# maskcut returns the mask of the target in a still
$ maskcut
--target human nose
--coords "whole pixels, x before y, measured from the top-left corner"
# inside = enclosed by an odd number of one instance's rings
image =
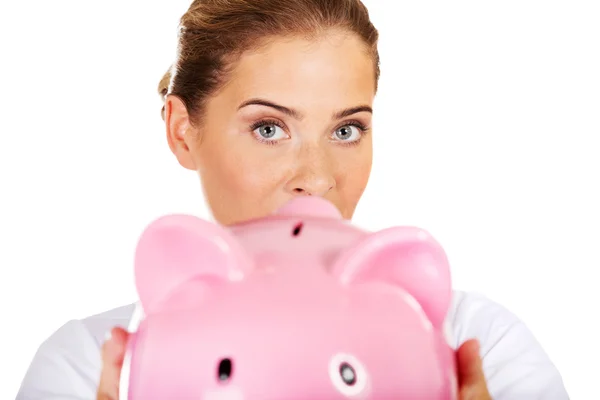
[[[336,182],[327,156],[323,151],[313,148],[302,150],[298,157],[296,167],[293,175],[286,185],[286,190],[294,195],[324,196],[335,187]]]

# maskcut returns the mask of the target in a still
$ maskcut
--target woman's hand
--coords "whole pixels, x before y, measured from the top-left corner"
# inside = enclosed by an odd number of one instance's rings
[[[110,336],[105,342],[102,348],[102,358],[103,366],[97,396],[97,400],[119,400],[119,383],[121,371],[126,350],[127,341],[129,336],[128,332],[121,328],[112,328]]]
[[[475,339],[471,339],[462,344],[457,351],[457,362],[459,389],[459,400],[492,400],[488,390],[483,370],[482,361],[479,352],[479,342]]]

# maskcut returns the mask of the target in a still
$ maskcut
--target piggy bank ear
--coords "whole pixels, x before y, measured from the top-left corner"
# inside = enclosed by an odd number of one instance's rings
[[[289,201],[276,211],[274,215],[294,217],[312,217],[323,218],[342,219],[342,216],[338,209],[330,202],[318,196],[298,196]]]
[[[149,312],[178,286],[190,280],[203,277],[226,281],[240,280],[251,267],[251,259],[229,231],[222,227],[192,216],[182,215],[171,215],[160,218],[149,225],[142,234],[137,246],[135,257],[135,278],[138,294],[145,312]]]
[[[441,246],[426,232],[420,229],[411,227],[395,227],[368,235],[353,246],[344,251],[335,261],[332,271],[344,285],[377,281],[383,282],[403,288],[417,300],[432,323],[437,328],[441,328],[449,308],[452,295],[449,266],[446,255]]]

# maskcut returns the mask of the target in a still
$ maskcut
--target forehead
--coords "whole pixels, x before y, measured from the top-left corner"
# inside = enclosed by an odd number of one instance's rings
[[[237,62],[231,74],[229,84],[226,89],[230,95],[242,98],[253,96],[275,97],[279,101],[294,105],[303,100],[310,100],[310,103],[332,101],[346,103],[371,103],[375,93],[375,70],[374,61],[366,46],[359,37],[351,33],[334,31],[309,39],[298,37],[284,37],[271,39],[258,49],[244,53]]]

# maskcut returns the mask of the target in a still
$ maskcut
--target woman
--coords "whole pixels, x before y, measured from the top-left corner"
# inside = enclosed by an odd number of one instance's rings
[[[226,225],[269,214],[295,195],[323,196],[336,205],[345,218],[351,218],[369,179],[372,159],[372,106],[379,76],[378,33],[371,23],[366,9],[359,0],[232,0],[226,1],[196,0],[182,18],[178,55],[172,69],[161,82],[159,90],[165,101],[162,113],[165,121],[169,147],[182,166],[199,174],[207,201],[216,220]],[[524,324],[502,307],[478,296],[456,292],[449,319],[458,361],[461,399],[568,399],[558,372]],[[134,307],[130,305],[82,320],[67,323],[41,345],[23,382],[18,399],[117,399],[119,377],[127,334],[124,329],[130,321]]]

